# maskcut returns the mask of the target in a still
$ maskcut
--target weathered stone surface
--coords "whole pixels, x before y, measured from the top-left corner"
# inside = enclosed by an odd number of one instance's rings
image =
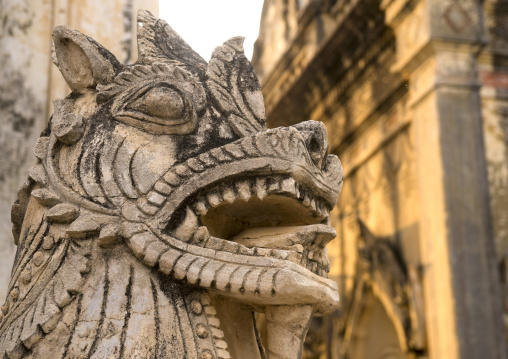
[[[56,101],[54,117],[35,148],[37,161],[12,210],[16,241],[20,245],[0,323],[0,357],[53,357],[56,351],[61,357],[262,358],[264,353],[252,312],[266,313],[269,339],[265,346],[269,358],[299,358],[311,315],[323,315],[336,309],[338,301],[337,285],[326,277],[329,267],[324,247],[336,234],[328,224],[330,213],[342,188],[343,172],[337,156],[327,156],[326,128],[320,123],[310,122],[287,128],[267,129],[261,88],[250,62],[244,57],[241,38],[233,38],[215,49],[209,64],[199,57],[168,24],[141,10],[138,16],[139,59],[134,65],[123,65],[103,46],[77,31],[61,25],[53,31],[55,62],[73,92],[63,100]]]

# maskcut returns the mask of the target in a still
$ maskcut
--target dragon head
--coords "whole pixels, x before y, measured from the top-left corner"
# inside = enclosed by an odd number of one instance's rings
[[[125,243],[135,258],[171,279],[257,311],[271,313],[273,319],[281,315],[272,308],[302,306],[316,313],[327,313],[335,309],[338,299],[336,284],[326,277],[329,267],[325,246],[336,234],[329,224],[329,214],[340,193],[343,177],[340,162],[336,156],[328,155],[327,132],[323,123],[310,121],[283,128],[267,129],[263,98],[258,80],[250,63],[243,53],[242,38],[232,38],[215,49],[208,64],[171,28],[145,11],[138,13],[138,61],[132,65],[123,65],[106,49],[89,37],[61,25],[54,29],[54,61],[73,92],[66,98],[55,102],[55,112],[35,148],[39,162],[30,173],[29,193],[48,209],[44,217],[54,223],[64,223],[66,235],[73,240],[96,240],[102,249]],[[21,196],[13,209],[15,238],[20,237],[29,196]]]

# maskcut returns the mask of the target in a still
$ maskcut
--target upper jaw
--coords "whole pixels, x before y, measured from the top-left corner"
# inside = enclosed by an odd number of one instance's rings
[[[297,129],[289,127],[264,131],[211,150],[189,159],[170,169],[156,182],[152,191],[138,201],[137,208],[149,216],[152,223],[161,229],[165,228],[178,213],[179,209],[193,198],[204,192],[208,192],[217,184],[221,185],[231,180],[241,185],[241,179],[264,178],[268,181],[280,175],[299,186],[295,189],[299,198],[302,194],[309,193],[309,200],[315,199],[329,210],[334,207],[342,187],[343,175],[341,164],[336,156],[328,156],[317,165],[307,149],[305,140]],[[250,194],[242,188],[236,188],[239,195],[263,197],[262,189],[257,188],[258,184],[250,182],[248,187],[256,186],[256,193],[253,189]],[[280,185],[293,185],[288,182]],[[307,201],[302,197],[302,202]]]

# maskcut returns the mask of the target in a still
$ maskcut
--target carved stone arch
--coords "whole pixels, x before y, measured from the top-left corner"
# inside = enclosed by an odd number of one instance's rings
[[[375,294],[375,287],[366,287],[357,319],[355,323],[355,327],[348,350],[347,359],[360,359],[364,358],[375,359],[401,359],[406,358],[404,341],[401,341],[396,323],[392,318],[379,296]]]
[[[374,236],[362,221],[358,220],[360,235],[358,239],[358,255],[357,272],[353,291],[346,312],[341,349],[341,356],[348,359],[363,358],[377,358],[381,359],[390,358],[406,358],[423,353],[426,345],[424,315],[421,303],[421,287],[418,273],[415,267],[405,261],[396,245],[385,238]]]
[[[400,348],[403,352],[407,352],[408,348],[407,342],[407,338],[404,326],[405,319],[404,314],[399,306],[396,305],[391,298],[389,293],[387,293],[382,284],[377,282],[375,279],[370,282],[370,289],[375,298],[378,300],[383,307],[389,320],[390,320],[397,337]]]

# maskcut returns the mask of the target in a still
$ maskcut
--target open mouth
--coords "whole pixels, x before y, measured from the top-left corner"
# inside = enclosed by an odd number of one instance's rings
[[[220,251],[253,256],[268,257],[291,261],[326,279],[329,268],[325,245],[335,237],[335,230],[329,226],[330,207],[325,200],[312,195],[311,191],[299,184],[290,175],[277,175],[275,176],[258,176],[242,177],[238,180],[230,180],[203,189],[181,207],[181,215],[166,228],[172,228],[171,235],[192,244]]]
[[[145,198],[139,198],[134,208],[127,202],[122,210],[126,223],[122,228],[123,235],[135,256],[150,266],[155,266],[164,274],[233,298],[247,304],[262,307],[273,305],[312,305],[316,313],[328,313],[336,307],[338,296],[335,282],[326,278],[329,268],[325,245],[336,236],[334,229],[329,226],[329,214],[340,192],[343,174],[337,156],[327,156],[324,150],[320,152],[324,157],[318,161],[311,156],[303,136],[294,128],[268,130],[211,150],[171,168],[155,184]]]

